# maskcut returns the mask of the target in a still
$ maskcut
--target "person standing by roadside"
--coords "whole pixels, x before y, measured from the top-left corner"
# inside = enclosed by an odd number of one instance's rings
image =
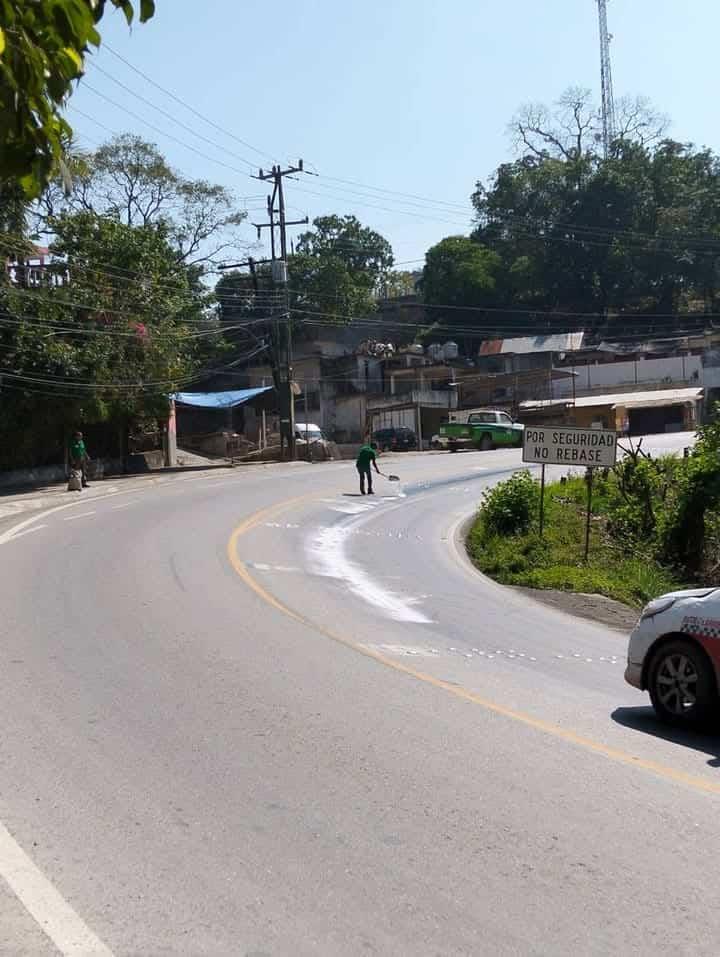
[[[367,479],[367,494],[373,494],[371,465],[374,466],[376,473],[380,474],[377,464],[376,457],[376,447],[375,443],[370,443],[362,446],[359,451],[356,462],[356,467],[358,471],[360,480],[360,490],[362,495],[366,494],[365,484]]]
[[[87,465],[89,458],[84,441],[82,432],[76,430],[69,446],[69,456],[71,468],[81,472],[82,480],[82,487],[89,487],[87,480]]]

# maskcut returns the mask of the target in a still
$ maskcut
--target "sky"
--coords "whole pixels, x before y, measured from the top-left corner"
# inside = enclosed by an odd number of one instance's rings
[[[116,132],[134,132],[155,143],[182,175],[217,182],[231,189],[252,220],[262,220],[266,186],[250,177],[261,166],[302,159],[315,174],[286,182],[290,216],[352,214],[390,240],[399,268],[420,269],[426,250],[445,236],[469,232],[472,214],[470,199],[476,180],[487,181],[499,164],[514,158],[506,126],[521,103],[555,101],[568,86],[590,87],[599,94],[599,54],[596,0],[315,0],[253,4],[238,0],[157,0],[154,20],[129,30],[119,12],[106,13],[101,29],[107,47],[90,58],[86,76],[73,96],[67,115],[83,146],[93,148]],[[716,118],[720,81],[715,65],[720,9],[719,0],[610,0],[609,9],[615,95],[645,95],[672,120],[668,135],[720,150],[720,131]],[[249,223],[243,229],[247,243],[255,242],[255,231]],[[203,122],[178,99],[215,125]],[[153,82],[174,94],[177,100],[162,93]]]

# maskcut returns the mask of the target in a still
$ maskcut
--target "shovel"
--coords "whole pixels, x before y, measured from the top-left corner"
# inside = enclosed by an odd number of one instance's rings
[[[387,475],[384,473],[380,472],[379,474],[380,474],[384,477],[389,481],[394,482],[399,482],[400,480],[399,476],[393,474],[389,475]]]

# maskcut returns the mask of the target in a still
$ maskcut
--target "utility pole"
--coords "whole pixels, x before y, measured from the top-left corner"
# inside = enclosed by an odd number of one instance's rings
[[[270,228],[270,238],[273,284],[283,287],[283,314],[286,330],[284,370],[278,369],[278,390],[281,425],[281,443],[287,442],[289,459],[294,459],[296,451],[295,437],[292,353],[292,322],[289,305],[287,266],[287,227],[293,225],[306,225],[309,221],[307,217],[300,220],[287,221],[286,216],[283,182],[284,177],[303,172],[303,162],[301,158],[296,166],[290,166],[284,170],[279,164],[268,171],[260,169],[256,179],[273,182],[273,193],[267,198],[268,223],[253,223],[260,239],[263,228]],[[280,344],[279,314],[275,312],[276,338]],[[279,228],[280,255],[278,259],[275,235],[275,228]]]
[[[607,0],[597,0],[599,19],[601,70],[601,90],[604,157],[607,159],[610,155],[612,144],[616,134],[616,124],[610,50],[611,35],[608,30],[607,11]]]

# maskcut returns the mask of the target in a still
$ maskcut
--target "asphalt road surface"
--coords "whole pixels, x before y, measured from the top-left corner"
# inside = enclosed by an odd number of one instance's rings
[[[194,476],[167,485],[83,502],[80,495],[62,509],[1,526],[0,955],[438,955],[717,954],[720,929],[716,887],[720,758],[717,738],[669,733],[653,721],[645,697],[623,683],[625,635],[566,615],[487,582],[468,566],[456,537],[486,487],[519,466],[518,451],[384,457],[384,469],[401,475],[401,484],[377,479],[374,499],[359,497],[353,463],[262,468]],[[652,439],[654,447],[680,448],[686,436]]]

